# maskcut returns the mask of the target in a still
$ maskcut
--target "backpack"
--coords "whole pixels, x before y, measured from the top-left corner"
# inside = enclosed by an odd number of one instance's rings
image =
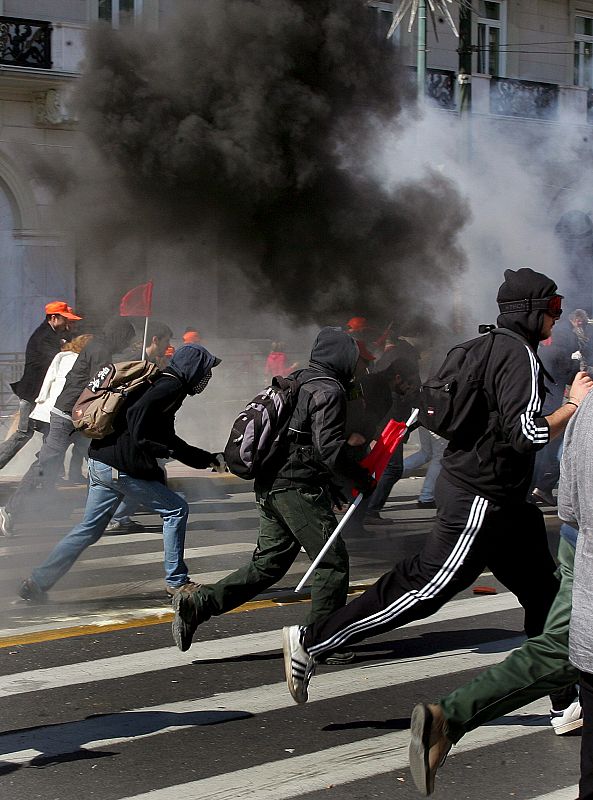
[[[421,385],[418,404],[419,410],[418,420],[421,425],[437,435],[461,445],[473,443],[484,433],[490,422],[490,415],[496,411],[493,401],[488,395],[484,387],[485,375],[495,336],[501,334],[507,335],[526,344],[526,340],[508,329],[496,328],[483,335],[454,346],[447,354],[437,373]]]
[[[337,380],[328,376],[321,376],[301,382],[293,376],[283,377],[277,376],[272,379],[271,385],[258,394],[246,407],[234,422],[224,453],[225,460],[231,473],[246,480],[257,478],[269,466],[273,463],[283,445],[296,404],[299,390],[302,385],[319,379],[332,380],[339,384]]]
[[[114,431],[113,423],[129,395],[142,387],[153,383],[160,371],[156,365],[148,361],[125,361],[114,364],[108,364],[97,372],[84,389],[72,409],[72,418],[75,429],[90,439],[102,439]]]

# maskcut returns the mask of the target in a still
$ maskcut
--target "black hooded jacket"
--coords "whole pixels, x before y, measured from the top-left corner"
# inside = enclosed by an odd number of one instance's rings
[[[93,338],[80,353],[72,369],[67,375],[64,387],[55,404],[55,408],[64,414],[70,416],[75,403],[89,381],[99,369],[112,361],[114,354],[123,352],[129,345],[135,334],[134,327],[127,319],[120,317],[115,317],[106,324],[102,333]]]
[[[166,370],[140,396],[132,395],[130,405],[117,416],[114,433],[100,440],[92,440],[89,451],[89,457],[111,466],[133,477],[146,480],[163,480],[163,473],[156,458],[174,458],[193,468],[199,469],[208,467],[216,459],[211,453],[190,445],[175,434],[175,415],[188,395],[219,361],[200,345],[183,345],[177,350]]]
[[[291,488],[317,488],[330,486],[334,475],[349,478],[364,486],[369,473],[349,457],[345,434],[346,412],[346,388],[353,377],[359,353],[355,340],[339,328],[326,327],[321,330],[313,346],[308,367],[292,373],[301,383],[295,410],[291,419],[287,444],[278,470],[259,478],[255,490]]]
[[[465,449],[450,442],[442,461],[442,466],[447,478],[455,485],[498,504],[504,504],[524,501],[531,483],[535,453],[549,442],[549,424],[542,414],[542,406],[545,394],[544,377],[536,351],[543,323],[543,310],[499,315],[498,326],[514,331],[521,339],[505,335],[495,336],[485,375],[485,390],[490,399],[492,411],[488,428],[478,436],[476,444]],[[545,276],[530,269],[505,270],[505,281],[499,289],[498,302],[550,297],[556,292],[556,284]]]
[[[71,339],[71,334],[66,331],[55,331],[45,319],[33,333],[30,337],[26,347],[24,372],[20,380],[11,384],[12,391],[21,399],[34,403],[39,393],[47,371],[53,359],[61,349],[63,343]]]

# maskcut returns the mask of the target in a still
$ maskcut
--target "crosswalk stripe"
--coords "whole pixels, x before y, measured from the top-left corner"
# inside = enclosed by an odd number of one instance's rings
[[[409,732],[405,730],[383,735],[298,756],[288,755],[283,759],[186,783],[134,795],[122,800],[174,800],[180,796],[187,800],[248,800],[256,796],[260,800],[282,800],[372,777],[408,767]],[[464,738],[452,753],[468,752],[494,744],[501,740],[508,741],[532,734],[543,730],[531,715],[545,713],[546,701],[537,701],[514,716],[504,718],[507,724],[485,726]],[[295,731],[295,745],[304,733],[302,729]],[[481,777],[475,776],[478,783]]]
[[[280,648],[280,632],[276,630],[204,641],[197,641],[191,650],[183,654],[173,646],[95,660],[90,662],[82,662],[0,676],[0,697],[87,683],[102,680],[114,679],[177,666],[194,661],[218,659],[223,660],[244,656],[250,653],[272,651]],[[414,629],[447,621],[503,611],[519,607],[516,597],[509,592],[495,596],[486,596],[479,599],[471,598],[451,602],[429,618],[410,623],[402,627]]]
[[[577,800],[579,789],[578,784],[564,788],[543,795],[539,795],[538,797],[531,798],[531,800]]]
[[[0,759],[7,763],[26,763],[37,755],[59,755],[81,749],[105,747],[201,725],[208,725],[292,707],[293,702],[284,682],[217,694],[195,700],[186,700],[160,705],[146,707],[84,720],[0,735]],[[310,686],[310,704],[346,696],[472,669],[484,668],[505,658],[509,650],[519,644],[522,639],[516,638],[480,645],[479,650],[469,647],[443,653],[351,668],[336,675],[335,671],[317,676]],[[89,670],[95,670],[95,662],[86,665]],[[99,671],[99,681],[104,677]]]

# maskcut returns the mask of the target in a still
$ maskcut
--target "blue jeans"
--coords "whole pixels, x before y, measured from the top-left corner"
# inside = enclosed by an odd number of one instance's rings
[[[0,469],[4,468],[12,459],[27,443],[32,437],[34,433],[33,421],[28,418],[36,405],[26,400],[19,399],[19,415],[17,429],[10,437],[0,444]]]
[[[109,466],[93,459],[88,459],[89,488],[83,520],[76,526],[57,544],[44,563],[32,571],[32,577],[42,590],[47,591],[66,573],[85,549],[100,538],[122,498],[144,505],[160,515],[163,521],[165,579],[168,586],[175,588],[188,582],[188,570],[183,558],[186,527],[189,512],[188,503],[160,482],[134,478],[122,472],[118,473]]]
[[[420,445],[420,450],[405,459],[403,465],[403,474],[406,478],[425,464],[429,464],[419,497],[420,502],[434,501],[434,488],[441,469],[441,461],[448,442],[420,426],[418,430]]]

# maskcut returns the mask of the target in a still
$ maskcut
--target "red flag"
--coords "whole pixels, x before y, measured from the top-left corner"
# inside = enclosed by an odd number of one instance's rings
[[[149,281],[148,283],[135,287],[124,295],[120,302],[120,316],[128,316],[149,317],[152,313],[152,304],[153,282]]]
[[[388,422],[370,453],[359,464],[364,467],[372,474],[374,473],[375,479],[378,481],[394,452],[403,439],[407,429],[406,422],[398,422],[392,419]]]

